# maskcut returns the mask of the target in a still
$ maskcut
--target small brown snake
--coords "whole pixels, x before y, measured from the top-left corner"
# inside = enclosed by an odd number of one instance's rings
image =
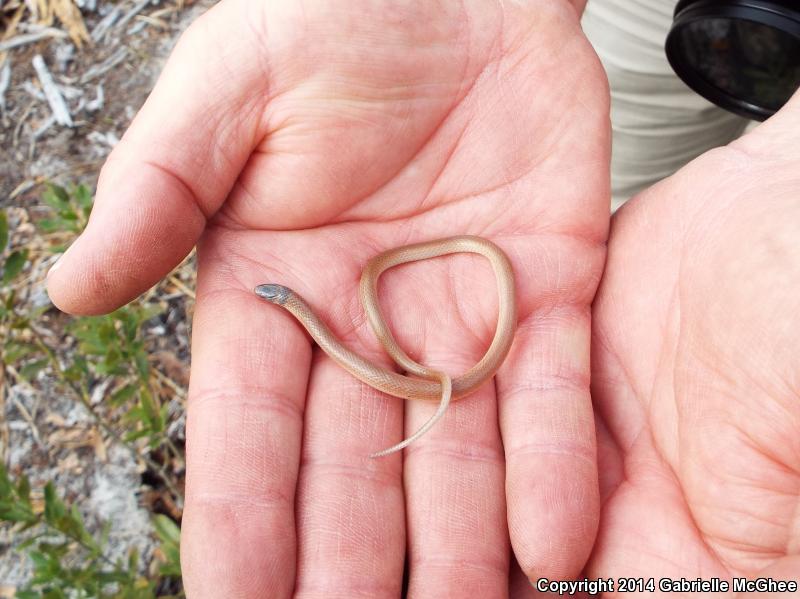
[[[360,282],[360,298],[370,325],[377,338],[397,364],[408,373],[423,378],[414,378],[388,370],[365,359],[343,345],[300,296],[284,285],[264,284],[255,287],[255,293],[262,298],[287,310],[297,319],[323,351],[355,377],[378,390],[400,398],[419,400],[441,400],[436,413],[412,436],[387,449],[374,453],[369,457],[380,457],[400,450],[427,432],[444,413],[451,399],[456,400],[472,393],[495,374],[510,350],[517,323],[514,276],[510,261],[502,250],[489,240],[475,236],[458,236],[404,246],[386,251],[370,259],[363,270]],[[496,277],[498,292],[499,313],[495,335],[485,355],[469,370],[453,379],[444,372],[431,369],[412,360],[398,344],[383,318],[378,299],[377,279],[385,270],[400,264],[461,252],[482,254],[490,261]]]

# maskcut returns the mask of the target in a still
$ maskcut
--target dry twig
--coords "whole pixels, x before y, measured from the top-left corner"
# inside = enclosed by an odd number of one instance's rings
[[[38,54],[33,57],[32,63],[41,84],[49,105],[58,124],[69,127],[73,127],[73,122],[65,101],[46,66],[41,55]]]
[[[68,36],[61,30],[51,27],[47,27],[38,32],[23,34],[17,36],[0,42],[0,52],[4,52],[17,47],[28,44],[37,42],[44,39],[51,38],[64,38]]]

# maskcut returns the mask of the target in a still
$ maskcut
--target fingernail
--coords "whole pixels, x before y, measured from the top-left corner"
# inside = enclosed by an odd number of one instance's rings
[[[74,243],[68,247],[62,254],[48,271],[46,278],[49,278],[63,263],[65,257],[70,250],[74,245]]]

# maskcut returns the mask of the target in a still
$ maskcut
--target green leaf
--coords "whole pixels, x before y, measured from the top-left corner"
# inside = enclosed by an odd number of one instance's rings
[[[146,429],[142,429],[138,430],[130,431],[124,435],[123,440],[126,442],[131,442],[146,436],[150,434],[150,431]]]
[[[64,188],[52,183],[48,183],[45,191],[42,196],[42,200],[49,206],[58,211],[59,211],[69,208],[69,196],[67,192]]]
[[[49,219],[43,219],[38,222],[37,225],[40,230],[46,233],[56,232],[65,229],[65,223],[59,218],[53,218]]]
[[[127,584],[131,584],[130,575],[122,570],[117,569],[111,570],[97,572],[95,576],[101,584],[118,583]]]
[[[19,373],[23,379],[29,380],[33,380],[42,369],[49,364],[49,359],[44,358],[28,363],[20,369]]]
[[[109,402],[112,406],[117,407],[134,396],[138,388],[138,386],[131,384],[127,384],[112,394]]]
[[[69,515],[71,522],[70,526],[73,531],[82,544],[91,551],[94,556],[98,556],[100,554],[101,550],[100,546],[94,537],[89,532],[86,528],[83,518],[76,504],[72,504]]]
[[[57,495],[54,486],[52,482],[48,481],[45,486],[44,490],[45,502],[45,518],[48,523],[60,530],[60,524],[66,514],[66,508],[64,504]]]
[[[108,542],[110,534],[111,528],[111,522],[107,521],[103,522],[100,537],[98,544],[101,548],[106,546]]]
[[[181,528],[170,518],[163,514],[156,514],[153,518],[153,525],[156,533],[160,541],[165,544],[169,544],[179,546],[180,542]]]
[[[13,312],[14,308],[16,296],[16,291],[12,289],[8,294],[5,300],[5,307],[8,312]]]
[[[6,211],[3,209],[0,213],[0,255],[4,251],[8,243],[8,224]]]
[[[73,364],[64,369],[63,373],[65,378],[70,381],[77,383],[81,383],[81,387],[85,389],[86,383],[90,375],[88,364],[86,358],[79,355],[75,356]]]
[[[28,506],[31,506],[30,499],[30,495],[31,489],[29,480],[27,476],[23,474],[19,478],[16,491],[19,498],[21,502]]]
[[[102,358],[101,358],[96,366],[96,371],[100,374],[110,375],[120,373],[120,369],[119,367],[121,360],[120,352],[116,348],[107,349],[106,355]]]
[[[38,541],[38,540],[47,533],[39,533],[41,534],[34,535],[17,544],[15,550],[20,551],[29,547]]]
[[[165,306],[158,303],[150,303],[140,308],[138,316],[141,325],[155,317],[165,313]]]
[[[138,550],[135,546],[131,548],[128,558],[128,570],[134,577],[138,568],[139,560],[139,555]]]
[[[49,571],[52,561],[49,556],[44,553],[40,551],[31,551],[28,555],[34,565],[34,567],[38,572],[42,572]]]
[[[149,364],[147,356],[144,352],[138,352],[135,356],[135,360],[138,373],[141,380],[145,381],[149,380]]]
[[[19,503],[10,505],[4,503],[0,505],[0,520],[11,522],[28,522],[35,521],[36,517],[32,512],[29,507],[24,504]]]
[[[140,395],[140,403],[146,423],[153,432],[161,432],[164,427],[164,423],[162,419],[162,415],[156,398],[153,397],[150,392],[145,389],[143,389]]]
[[[91,191],[86,185],[80,184],[74,189],[73,194],[79,206],[83,208],[91,208],[93,203],[93,199]]]
[[[0,460],[0,498],[4,499],[12,496],[14,489],[11,481],[9,477],[8,472],[4,463]]]
[[[5,261],[3,277],[3,282],[7,284],[17,276],[22,269],[28,257],[28,249],[14,251]]]
[[[101,344],[108,345],[112,344],[118,340],[117,332],[112,320],[107,320],[99,327],[98,334]]]
[[[37,347],[29,343],[20,342],[12,340],[6,342],[3,354],[4,360],[7,363],[14,363],[23,358],[39,350]]]
[[[161,513],[153,517],[153,525],[157,535],[161,543],[161,549],[167,561],[161,565],[160,569],[161,575],[181,577],[180,559],[180,529],[174,521]]]
[[[20,330],[29,328],[30,322],[28,318],[21,317],[14,320],[11,324],[11,328]]]

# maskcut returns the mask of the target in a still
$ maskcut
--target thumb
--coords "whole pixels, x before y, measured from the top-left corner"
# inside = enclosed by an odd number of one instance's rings
[[[47,282],[49,296],[59,309],[76,314],[97,314],[113,310],[154,285],[189,253],[207,224],[206,220],[219,209],[259,139],[259,119],[266,101],[264,73],[259,60],[248,60],[259,47],[249,42],[254,25],[245,23],[240,1],[221,2],[201,17],[182,35],[153,92],[101,170],[95,203],[87,228],[51,270]]]
[[[733,147],[743,150],[751,156],[757,156],[775,162],[789,163],[795,169],[800,155],[798,148],[798,141],[800,137],[800,89],[799,87],[785,105],[772,116],[749,132],[730,144]]]

